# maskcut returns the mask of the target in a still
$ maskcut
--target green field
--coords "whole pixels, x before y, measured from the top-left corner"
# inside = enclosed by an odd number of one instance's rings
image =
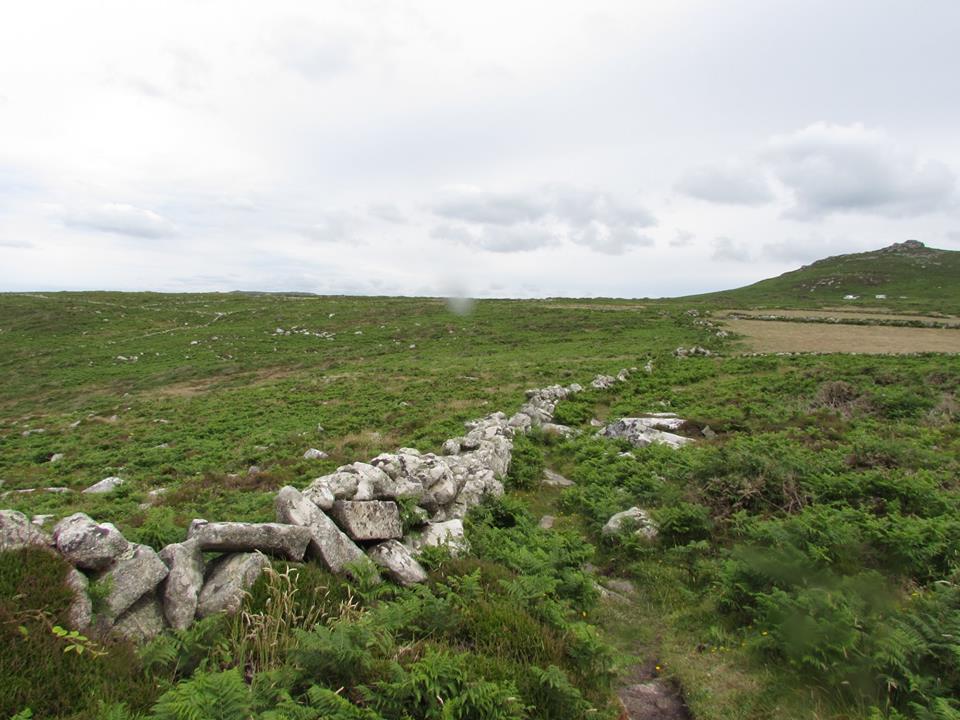
[[[467,519],[470,557],[428,556],[431,582],[411,590],[334,577],[311,565],[296,567],[293,595],[283,576],[260,580],[240,617],[214,618],[140,648],[91,637],[93,653],[64,653],[64,641],[48,632],[64,611],[61,565],[41,553],[4,553],[0,564],[0,718],[31,709],[35,718],[396,718],[614,718],[621,676],[672,682],[696,719],[960,717],[960,402],[960,361],[954,356],[815,355],[739,357],[740,339],[719,335],[708,311],[732,307],[730,296],[662,301],[479,301],[469,314],[454,314],[442,300],[231,294],[190,295],[57,293],[0,295],[0,473],[2,506],[57,518],[78,510],[115,523],[129,539],[157,546],[182,540],[191,518],[273,520],[273,494],[283,485],[301,486],[342,464],[408,445],[431,452],[472,418],[520,407],[526,388],[589,381],[594,375],[652,364],[610,390],[589,390],[559,404],[556,420],[584,431],[571,441],[534,434],[517,441],[505,499],[479,506]],[[590,422],[657,411],[677,412],[695,443],[678,451],[656,446],[640,449],[593,437]],[[656,541],[600,535],[610,515],[633,505],[648,509],[660,527]],[[959,306],[955,279],[948,299],[934,287],[907,310],[954,312]],[[115,493],[93,497],[76,492],[111,474],[126,480]],[[544,465],[577,482],[562,492],[538,485]],[[710,357],[674,357],[680,345],[708,347]],[[313,446],[331,454],[326,461],[301,458]],[[626,580],[634,587],[611,594],[597,590]],[[553,530],[536,526],[543,513],[557,517]]]

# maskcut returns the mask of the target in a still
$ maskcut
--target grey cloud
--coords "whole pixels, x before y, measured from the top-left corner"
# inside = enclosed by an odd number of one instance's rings
[[[773,138],[761,155],[778,180],[794,194],[795,204],[788,214],[796,219],[814,219],[837,212],[861,212],[893,217],[910,217],[947,208],[954,202],[955,176],[946,165],[935,160],[925,160],[900,148],[882,131],[869,129],[860,124],[846,126],[817,123],[794,133]]]
[[[446,224],[434,228],[431,234],[435,238],[452,241],[494,253],[509,253],[530,251],[558,244],[560,239],[557,233],[539,224],[525,223],[511,226],[489,225],[477,227],[470,227],[460,224]]]
[[[154,239],[173,235],[176,231],[175,225],[168,219],[153,211],[122,203],[107,203],[91,209],[78,211],[71,211],[64,214],[63,221],[65,225],[79,229],[92,230],[141,238]]]
[[[634,247],[648,247],[655,244],[653,239],[643,234],[635,228],[626,226],[611,226],[596,222],[592,222],[584,229],[571,234],[571,240],[576,244],[590,248],[598,252],[611,255],[619,255]]]
[[[621,254],[632,248],[653,245],[653,240],[639,231],[656,223],[654,216],[638,203],[625,201],[605,192],[553,185],[525,192],[497,193],[473,189],[450,192],[430,208],[434,214],[455,222],[439,226],[435,231],[445,238],[496,252],[525,251],[558,244],[565,238],[575,244],[606,254]]]
[[[373,204],[368,209],[371,216],[390,223],[397,224],[405,224],[409,221],[402,211],[395,205],[391,203]]]
[[[692,245],[695,238],[695,235],[691,232],[680,229],[678,229],[674,238],[668,243],[673,247],[686,247]]]
[[[960,242],[960,231],[949,231],[945,233],[948,241],[956,242]]]
[[[355,56],[356,39],[342,34],[335,34],[307,19],[299,18],[287,20],[274,28],[269,44],[272,54],[284,65],[292,69],[310,81],[324,80],[348,70],[354,65]]]
[[[679,191],[694,198],[716,203],[740,205],[759,205],[766,204],[773,200],[774,196],[766,180],[758,168],[736,162],[728,162],[720,164],[701,166],[688,171],[676,186]]]
[[[9,240],[0,238],[0,247],[5,248],[11,248],[22,249],[35,247],[32,243],[22,240]]]
[[[747,249],[732,239],[728,237],[721,236],[716,238],[713,243],[713,248],[712,259],[716,261],[743,262],[747,262],[750,258]]]

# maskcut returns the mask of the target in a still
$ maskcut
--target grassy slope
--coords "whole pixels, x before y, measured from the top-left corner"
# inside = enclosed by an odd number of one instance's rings
[[[797,270],[738,289],[687,297],[688,301],[724,307],[792,307],[807,308],[831,306],[883,308],[900,312],[933,310],[944,313],[960,312],[960,252],[923,247],[911,247],[900,244],[876,251],[825,258]],[[856,301],[844,301],[843,297],[848,294],[860,296]],[[874,299],[877,294],[887,294],[886,300]]]

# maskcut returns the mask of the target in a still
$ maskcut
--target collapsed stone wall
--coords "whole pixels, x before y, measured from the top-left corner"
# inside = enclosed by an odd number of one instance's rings
[[[499,497],[504,491],[502,480],[509,470],[514,438],[535,428],[566,435],[574,430],[552,422],[558,401],[584,389],[579,384],[527,390],[525,403],[510,417],[500,411],[466,424],[466,434],[443,442],[441,455],[405,448],[362,462],[353,462],[314,480],[301,491],[287,485],[275,496],[276,523],[257,523],[192,521],[184,541],[166,546],[159,553],[148,546],[129,542],[112,523],[98,523],[82,512],[62,519],[48,535],[19,511],[0,510],[0,551],[26,545],[50,547],[72,565],[66,581],[76,594],[68,616],[72,627],[104,633],[114,632],[137,641],[149,639],[167,627],[181,629],[210,614],[238,611],[245,593],[269,564],[269,557],[295,561],[314,560],[336,574],[356,572],[364,563],[403,585],[426,581],[427,575],[417,558],[425,547],[445,545],[455,554],[467,548],[462,521],[469,509],[488,496]],[[107,588],[102,610],[94,615],[89,589],[92,580]],[[399,502],[412,506],[417,527],[404,537]],[[617,377],[598,375],[590,385],[605,389],[628,378],[630,371],[622,370]],[[219,553],[207,562],[204,553]]]

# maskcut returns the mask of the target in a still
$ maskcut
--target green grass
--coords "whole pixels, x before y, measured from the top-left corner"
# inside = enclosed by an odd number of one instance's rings
[[[902,312],[919,312],[934,311],[953,314],[960,312],[960,252],[923,247],[913,248],[900,246],[876,251],[836,256],[820,260],[800,269],[738,289],[693,296],[683,299],[691,302],[730,308],[815,308],[827,306],[841,306],[853,309],[865,307]],[[844,295],[857,295],[857,300],[844,300]],[[879,300],[874,297],[879,294],[886,295],[886,299]]]

